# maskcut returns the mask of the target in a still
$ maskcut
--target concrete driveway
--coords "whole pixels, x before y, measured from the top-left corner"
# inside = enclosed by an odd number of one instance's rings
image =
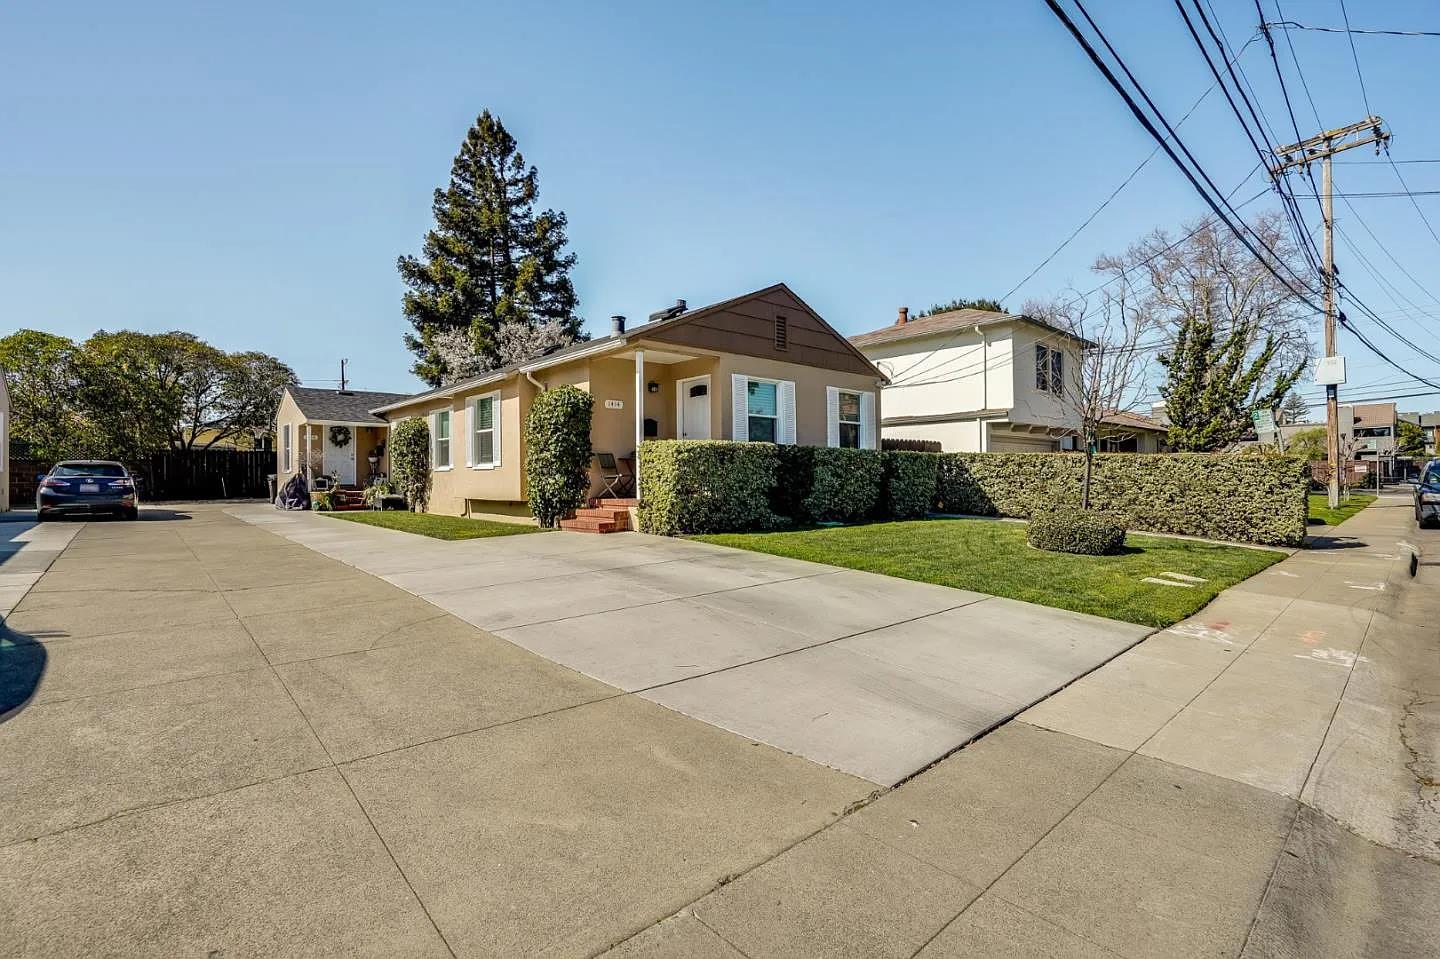
[[[895,784],[1111,658],[1151,632],[1144,627],[943,587],[700,543],[628,533],[598,536],[553,532],[452,543],[257,505],[230,509],[231,514],[393,584],[462,619],[556,663],[689,716],[884,786]]]

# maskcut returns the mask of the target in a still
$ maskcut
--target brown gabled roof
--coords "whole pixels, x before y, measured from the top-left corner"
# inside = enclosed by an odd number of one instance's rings
[[[1028,316],[966,308],[911,319],[902,324],[894,324],[849,338],[850,342],[858,347],[901,341],[927,335],[964,331],[978,324],[992,324],[1000,322],[1024,323],[1047,331],[1052,334],[1076,340],[1083,345],[1089,345],[1088,341],[1051,324]]]
[[[1153,418],[1140,414],[1123,410],[1112,410],[1104,416],[1101,422],[1106,425],[1132,429],[1138,429],[1157,432],[1168,432],[1168,427]]]
[[[777,290],[784,290],[823,327],[833,334],[838,344],[854,356],[880,380],[888,380],[885,374],[849,340],[837,331],[782,281],[764,288],[684,312],[674,317],[650,321],[627,329],[624,333],[607,335],[580,342],[541,356],[469,379],[407,396],[398,396],[383,404],[376,404],[370,408],[375,413],[384,412],[436,397],[448,396],[484,384],[502,380],[521,371],[532,372],[567,361],[581,355],[603,351],[724,310],[744,301],[760,297]]]

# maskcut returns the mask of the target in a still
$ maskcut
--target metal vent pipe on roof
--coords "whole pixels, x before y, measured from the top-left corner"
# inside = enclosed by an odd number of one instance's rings
[[[612,335],[621,335],[625,333],[626,317],[623,315],[612,315],[611,319],[612,327]]]

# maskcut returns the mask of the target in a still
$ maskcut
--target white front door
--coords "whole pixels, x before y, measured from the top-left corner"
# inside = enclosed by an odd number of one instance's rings
[[[709,375],[678,381],[679,439],[708,440],[711,436],[710,379]]]
[[[351,441],[344,447],[335,446],[330,437],[330,427],[326,426],[322,428],[325,439],[323,470],[326,475],[336,475],[340,484],[355,484],[355,448],[354,427],[351,428]]]

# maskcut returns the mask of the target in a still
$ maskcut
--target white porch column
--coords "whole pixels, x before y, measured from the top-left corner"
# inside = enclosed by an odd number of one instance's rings
[[[635,352],[635,450],[634,469],[635,498],[638,504],[640,493],[640,447],[644,439],[644,404],[645,390],[644,351],[638,348]]]

